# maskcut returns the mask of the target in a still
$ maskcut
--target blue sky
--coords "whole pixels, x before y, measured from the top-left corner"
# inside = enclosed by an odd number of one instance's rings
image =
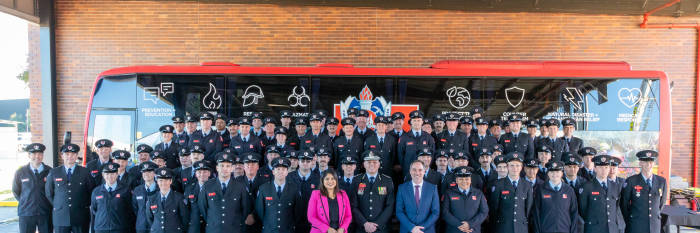
[[[0,12],[0,33],[4,36],[0,36],[0,62],[0,88],[0,100],[9,99],[20,99],[29,97],[29,90],[24,83],[16,79],[16,75],[23,71],[26,66],[28,50],[28,22],[11,15]]]

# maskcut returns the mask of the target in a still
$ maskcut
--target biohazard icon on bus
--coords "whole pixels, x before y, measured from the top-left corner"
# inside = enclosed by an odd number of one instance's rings
[[[407,115],[414,110],[418,110],[419,106],[417,105],[394,105],[389,101],[386,100],[383,96],[375,97],[368,86],[366,84],[362,89],[357,97],[349,96],[338,104],[334,104],[334,117],[338,119],[342,119],[348,116],[347,110],[351,108],[363,109],[369,111],[369,117],[367,121],[368,127],[374,129],[374,119],[377,116],[390,116],[394,112],[402,112]]]

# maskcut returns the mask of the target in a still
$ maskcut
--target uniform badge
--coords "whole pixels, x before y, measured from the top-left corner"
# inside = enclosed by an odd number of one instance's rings
[[[337,146],[340,148],[343,148],[345,146],[341,144]]]
[[[101,195],[99,196],[94,197],[97,199],[101,199],[104,197]]]
[[[116,198],[120,198],[120,194],[116,194],[115,198],[116,196]]]
[[[636,197],[640,197],[641,191],[643,188],[643,187],[639,185],[635,185],[634,187],[636,194],[635,193]]]
[[[306,140],[305,143],[311,143],[311,140]]]
[[[183,182],[187,182],[188,179],[187,178],[183,178],[182,180]]]
[[[471,196],[472,198],[472,200],[477,200],[476,196]]]
[[[138,200],[142,200],[143,198],[143,196],[136,196],[137,201]]]
[[[150,208],[152,210],[156,209],[157,207],[157,205],[151,205]]]
[[[452,197],[451,200],[459,200],[459,197]]]
[[[598,195],[601,193],[597,192],[592,192],[591,195]]]
[[[62,181],[64,179],[60,178],[56,178],[55,181],[58,182]]]
[[[568,198],[567,194],[562,194],[562,198],[567,199]]]
[[[265,197],[265,200],[269,200],[270,201],[274,199],[270,196],[271,197]]]
[[[310,185],[311,189],[315,189],[315,184],[312,184]]]
[[[411,142],[408,142],[405,144],[409,145],[413,145],[415,143]]]
[[[452,187],[456,186],[456,183],[452,182],[454,183],[450,183],[449,186]]]
[[[421,144],[426,145],[427,143],[427,141],[423,141],[423,143]]]
[[[21,179],[21,182],[27,182],[30,180],[27,178],[23,178],[25,179]]]
[[[508,195],[510,192],[507,190],[505,190],[500,193],[503,195]]]
[[[504,140],[505,143],[510,143],[510,140]]]
[[[479,144],[473,143],[472,146],[477,147],[478,145]]]
[[[236,149],[240,149],[240,146],[235,146],[234,148]]]
[[[442,142],[446,142],[447,140],[443,138],[439,140]]]
[[[364,193],[364,192],[366,185],[364,183],[360,183],[358,187],[358,191],[357,194],[359,195],[363,195]]]
[[[249,148],[252,149],[255,147],[251,144],[250,146],[249,144]]]
[[[216,195],[216,193],[214,192],[212,192],[207,194],[209,195],[207,196],[212,197]]]
[[[190,199],[194,199],[195,196],[192,194],[191,194],[187,197]]]
[[[370,145],[370,149],[371,148],[373,149],[377,147],[374,145]]]
[[[546,194],[548,195],[543,195],[543,198],[547,199],[552,197],[550,196],[552,195],[550,195]]]
[[[210,138],[209,143],[213,143],[214,142],[212,138],[211,140]]]
[[[385,195],[387,194],[386,189],[386,187],[381,186],[383,187],[378,187],[378,191],[379,195]]]

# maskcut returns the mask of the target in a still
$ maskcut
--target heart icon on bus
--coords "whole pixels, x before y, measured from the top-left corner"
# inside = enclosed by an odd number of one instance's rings
[[[621,103],[622,103],[629,108],[633,108],[636,104],[640,102],[641,98],[641,90],[638,88],[621,88],[618,92],[618,97]]]

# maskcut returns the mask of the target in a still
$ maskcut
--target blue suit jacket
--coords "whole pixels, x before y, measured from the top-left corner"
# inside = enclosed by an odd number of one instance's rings
[[[411,231],[416,226],[420,226],[424,227],[423,232],[428,233],[435,233],[435,224],[439,217],[440,207],[439,202],[439,198],[437,190],[437,186],[424,181],[421,191],[420,204],[416,206],[412,181],[409,180],[408,182],[404,183],[399,186],[396,201],[396,215],[400,223],[400,233],[406,233]]]

